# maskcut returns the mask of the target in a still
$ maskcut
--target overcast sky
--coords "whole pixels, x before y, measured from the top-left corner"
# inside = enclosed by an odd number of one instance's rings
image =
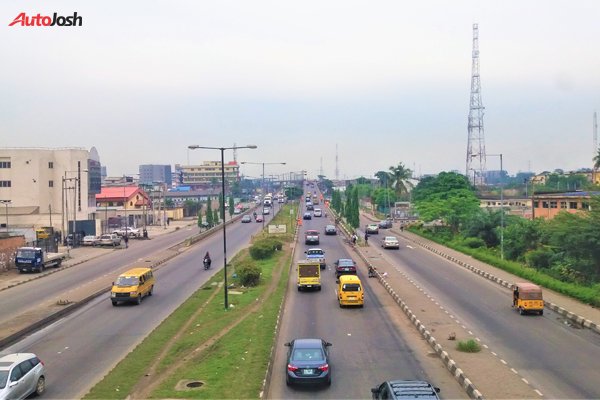
[[[600,1],[456,1],[285,1],[227,0],[199,1],[69,1],[35,2],[3,0],[0,5],[0,50],[3,55],[0,78],[0,147],[96,147],[110,176],[137,173],[139,164],[182,164],[221,159],[218,150],[187,150],[187,145],[222,146],[257,144],[258,150],[238,149],[238,161],[287,162],[286,166],[266,166],[266,175],[305,169],[314,177],[322,167],[324,175],[335,179],[335,150],[338,145],[339,177],[371,176],[377,171],[402,162],[420,175],[456,169],[464,173],[467,145],[473,23],[479,23],[480,68],[487,154],[502,153],[508,173],[591,167],[593,155],[593,113],[600,110]],[[71,15],[76,11],[83,19],[83,27],[8,27],[21,11],[31,15]],[[243,174],[260,177],[261,167],[242,166]],[[488,158],[488,169],[499,169],[499,158]]]

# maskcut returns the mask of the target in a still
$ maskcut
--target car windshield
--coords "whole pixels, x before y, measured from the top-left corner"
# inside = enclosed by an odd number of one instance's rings
[[[295,349],[292,357],[292,361],[314,361],[323,360],[324,358],[322,349],[316,348],[313,349],[309,348],[302,348],[300,349]]]
[[[34,258],[35,256],[35,251],[33,250],[26,250],[22,249],[17,251],[17,257],[28,258]]]
[[[388,241],[396,241],[398,240],[394,237],[386,237],[385,240]]]
[[[116,286],[124,287],[129,286],[134,286],[138,284],[139,280],[137,277],[130,276],[126,277],[122,276],[117,279],[116,283]]]
[[[310,230],[312,231],[308,231],[307,230],[306,235],[318,235],[318,232],[316,231],[314,231]]]
[[[342,285],[342,289],[343,291],[354,292],[360,291],[360,286],[361,285],[352,283],[353,284],[344,284]]]
[[[338,265],[343,266],[354,266],[354,262],[352,260],[346,259],[341,259],[338,261]]]
[[[309,255],[323,255],[323,251],[321,250],[308,250],[307,253]]]

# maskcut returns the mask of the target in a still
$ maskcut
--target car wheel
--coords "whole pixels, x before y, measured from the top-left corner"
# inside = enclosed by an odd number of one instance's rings
[[[152,296],[153,294],[153,287],[152,285],[148,293],[148,296]]]
[[[112,305],[116,307],[118,303],[119,302],[113,301],[112,300]]]
[[[140,305],[142,301],[142,297],[140,293],[137,297],[136,302],[137,305]]]
[[[519,309],[519,313],[520,315],[524,315],[525,313],[524,309],[520,307]]]
[[[291,386],[291,382],[288,375],[287,377],[286,375],[286,386]]]
[[[542,310],[540,310],[539,313],[539,315],[543,315],[544,311]]]
[[[299,293],[300,292],[302,291],[300,286],[297,288]]]
[[[326,380],[326,385],[329,386],[331,386],[331,381],[332,383],[331,378],[331,377],[330,375],[327,381]]]
[[[45,272],[44,271],[45,268],[44,265],[41,265],[38,270],[39,273]]]
[[[42,395],[45,391],[45,380],[44,376],[41,376],[38,380],[36,384],[35,395],[38,396]]]

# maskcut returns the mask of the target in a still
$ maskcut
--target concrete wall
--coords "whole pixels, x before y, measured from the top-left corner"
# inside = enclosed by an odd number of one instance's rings
[[[10,237],[0,237],[0,273],[5,272],[15,267],[14,260],[15,253],[17,248],[25,245],[25,236],[12,236]]]

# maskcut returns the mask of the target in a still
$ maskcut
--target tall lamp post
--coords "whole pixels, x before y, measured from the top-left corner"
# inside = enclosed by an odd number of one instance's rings
[[[262,165],[262,203],[264,208],[264,199],[266,194],[265,181],[265,165],[286,165],[286,163],[284,162],[241,162],[241,164]],[[265,219],[263,215],[262,222],[262,228],[264,231],[265,223]]]
[[[500,180],[501,178],[500,186],[500,190],[501,212],[501,228],[500,235],[501,255],[501,259],[504,259],[504,234],[503,236],[504,228],[504,212],[503,189],[504,186],[503,181],[503,154],[502,153],[498,154],[486,154],[486,157],[492,156],[499,157],[500,161]]]
[[[6,223],[6,227],[5,225],[6,231],[7,235],[9,231],[8,228],[8,205],[12,203],[12,201],[10,200],[0,200],[0,204],[4,204],[5,205]]]
[[[252,149],[256,149],[257,145],[255,145],[224,147],[211,147],[195,145],[191,145],[187,148],[192,150],[197,149],[221,150],[221,166],[222,188],[221,214],[223,219],[223,245],[224,267],[224,304],[226,311],[228,308],[228,296],[227,273],[227,255],[226,234],[225,211],[225,177],[224,154],[224,150],[235,149],[241,149],[245,148]]]

